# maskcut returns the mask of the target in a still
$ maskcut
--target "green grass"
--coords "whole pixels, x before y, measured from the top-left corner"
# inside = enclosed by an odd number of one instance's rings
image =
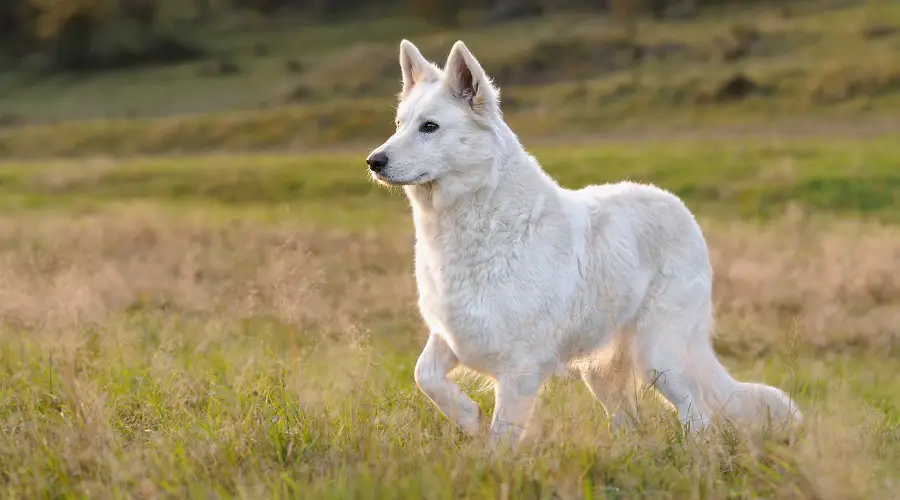
[[[766,381],[795,394],[806,415],[806,433],[791,447],[772,436],[745,436],[725,428],[705,437],[684,438],[671,414],[646,395],[643,426],[631,433],[611,435],[601,410],[578,381],[559,379],[542,397],[536,419],[544,434],[519,456],[491,455],[480,441],[465,438],[448,423],[416,388],[411,373],[425,334],[415,309],[409,214],[402,196],[369,183],[363,167],[363,153],[12,161],[0,165],[0,409],[0,495],[9,498],[493,498],[891,498],[900,477],[900,388],[896,375],[900,254],[900,232],[896,225],[898,140],[892,139],[680,141],[534,149],[549,171],[567,186],[629,178],[658,183],[681,194],[700,217],[713,251],[719,330],[715,348],[739,379]],[[461,379],[485,412],[491,411],[493,398],[473,381]]]
[[[629,180],[657,183],[683,197],[697,213],[734,217],[769,217],[782,214],[790,203],[812,211],[837,215],[864,215],[896,222],[900,190],[899,135],[889,135],[881,140],[728,140],[713,142],[694,140],[608,145],[604,147],[576,146],[544,146],[533,149],[546,170],[566,187],[575,188],[593,183]],[[329,154],[276,154],[155,157],[142,159],[44,160],[5,162],[0,169],[0,198],[8,209],[18,206],[55,206],[70,203],[88,205],[135,200],[202,206],[212,205],[232,210],[271,209],[302,216],[320,217],[340,205],[337,215],[372,217],[405,216],[408,208],[401,194],[384,190],[370,181],[363,162],[367,149],[353,152]]]
[[[801,358],[790,363],[796,379],[788,381],[779,363],[730,362],[737,374],[795,386],[799,400],[831,434],[815,446],[794,451],[770,441],[748,446],[737,439],[710,445],[680,438],[672,421],[662,416],[639,433],[615,439],[608,435],[599,412],[583,389],[573,383],[557,383],[541,403],[543,413],[558,417],[544,423],[550,440],[521,458],[492,459],[479,444],[459,437],[410,383],[414,353],[379,350],[324,360],[315,355],[292,357],[285,339],[225,331],[211,346],[189,327],[169,332],[154,321],[135,322],[77,349],[74,362],[25,340],[7,344],[1,415],[6,431],[0,454],[8,497],[48,494],[60,498],[90,494],[94,497],[149,496],[188,498],[228,497],[305,498],[496,498],[505,487],[512,498],[577,498],[753,496],[863,498],[882,498],[900,463],[898,383],[891,374],[894,362],[878,358],[854,361]],[[140,330],[162,328],[163,335],[140,335]],[[844,407],[858,405],[861,411],[850,419]],[[860,449],[875,449],[872,457],[860,460]],[[482,407],[490,411],[490,400],[481,396]],[[345,373],[354,379],[343,384],[338,378]]]

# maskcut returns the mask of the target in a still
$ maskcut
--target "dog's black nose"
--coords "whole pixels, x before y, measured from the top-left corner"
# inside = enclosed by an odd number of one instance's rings
[[[388,156],[383,152],[378,152],[369,156],[366,161],[369,166],[370,170],[376,173],[381,172],[388,163]]]

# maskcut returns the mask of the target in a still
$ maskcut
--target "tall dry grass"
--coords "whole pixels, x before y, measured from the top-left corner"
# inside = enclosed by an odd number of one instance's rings
[[[744,373],[785,383],[790,377],[764,362],[790,351],[806,357],[794,366],[810,384],[820,377],[826,386],[803,400],[811,406],[807,438],[791,451],[763,441],[740,445],[726,436],[707,444],[678,438],[665,412],[636,434],[615,437],[605,432],[597,407],[579,387],[561,384],[550,390],[537,419],[546,436],[526,458],[491,460],[476,442],[462,440],[413,387],[410,368],[425,335],[416,315],[409,230],[381,228],[362,233],[303,229],[290,223],[263,224],[135,206],[90,214],[35,212],[0,217],[0,373],[0,487],[11,497],[66,496],[161,498],[208,497],[404,497],[485,496],[585,498],[589,495],[718,498],[735,495],[789,498],[874,498],[898,485],[885,464],[900,463],[894,399],[873,407],[859,389],[877,386],[900,339],[900,229],[873,223],[824,221],[796,215],[767,226],[705,221],[717,278],[715,292],[719,318],[718,350]],[[820,353],[852,356],[851,361],[819,361]],[[865,381],[849,373],[863,365]],[[475,394],[486,405],[490,396]]]
[[[163,310],[175,313],[214,315],[227,322],[258,315],[271,315],[301,328],[340,330],[374,316],[415,316],[415,292],[412,276],[412,235],[405,229],[378,228],[365,233],[301,229],[289,223],[265,225],[252,221],[221,222],[199,215],[177,217],[154,208],[133,208],[82,215],[39,213],[0,217],[0,316],[7,327],[55,330],[97,325],[136,311]],[[734,355],[750,355],[794,341],[810,348],[895,350],[900,344],[900,228],[872,222],[821,220],[795,214],[773,224],[704,221],[716,277],[715,288],[720,345]]]

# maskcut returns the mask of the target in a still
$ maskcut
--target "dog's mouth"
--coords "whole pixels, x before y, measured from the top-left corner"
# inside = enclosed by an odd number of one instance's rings
[[[384,185],[394,187],[425,184],[425,183],[430,182],[429,174],[425,173],[419,175],[411,179],[405,180],[401,180],[385,177],[376,173],[371,173],[372,177],[378,182]]]

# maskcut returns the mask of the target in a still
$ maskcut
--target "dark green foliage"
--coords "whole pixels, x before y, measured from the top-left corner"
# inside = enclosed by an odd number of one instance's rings
[[[95,0],[4,0],[0,5],[0,27],[6,19],[13,19],[14,30],[2,30],[5,34],[0,40],[0,49],[15,57],[34,52],[42,53],[47,61],[46,68],[52,71],[82,71],[114,69],[141,65],[178,62],[199,58],[204,55],[204,50],[191,41],[178,26],[177,19],[163,19],[161,15],[162,5],[161,0],[117,0],[110,2]]]
[[[670,9],[685,3],[672,0],[569,0],[558,2],[543,0],[494,0],[488,3],[468,0],[247,0],[178,2],[166,0],[0,0],[0,66],[18,63],[24,55],[40,52],[49,57],[51,70],[100,70],[153,63],[179,62],[203,56],[203,51],[183,35],[187,28],[174,30],[170,19],[162,19],[164,11],[171,17],[203,23],[230,13],[249,10],[266,17],[275,18],[284,11],[298,12],[317,20],[387,15],[416,17],[436,26],[458,26],[465,10],[482,12],[473,18],[489,24],[524,17],[540,16],[547,12],[571,9],[627,10],[630,15],[652,14],[656,18],[665,18]],[[686,5],[700,6],[727,3],[753,3],[759,0],[697,0]]]
[[[35,35],[32,28],[37,14],[33,6],[26,0],[0,0],[0,63],[7,58],[13,61],[28,53],[35,44]]]

